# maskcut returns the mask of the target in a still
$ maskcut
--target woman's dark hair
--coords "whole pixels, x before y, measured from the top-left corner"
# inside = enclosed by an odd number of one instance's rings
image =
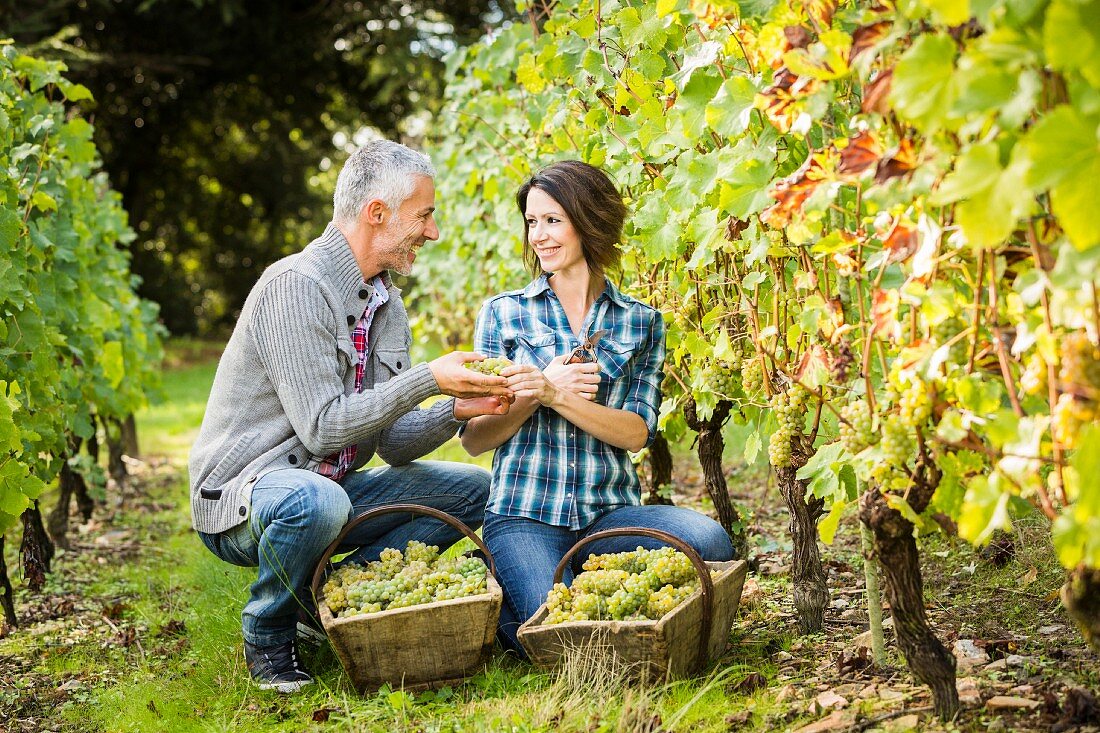
[[[559,204],[579,236],[584,257],[591,271],[600,275],[618,268],[621,253],[618,247],[627,210],[614,184],[602,170],[581,161],[567,160],[554,163],[537,172],[521,186],[516,196],[516,202],[525,222],[523,233],[525,265],[536,275],[541,274],[542,269],[534,250],[530,245],[526,223],[527,198],[532,187],[541,190]]]

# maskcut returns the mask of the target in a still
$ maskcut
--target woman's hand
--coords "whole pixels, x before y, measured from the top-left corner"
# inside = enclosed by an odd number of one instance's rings
[[[595,399],[599,384],[599,366],[595,363],[584,363],[564,364],[566,356],[554,357],[543,372],[531,365],[513,365],[502,371],[502,376],[508,378],[508,385],[515,393],[517,397],[532,397],[545,406],[552,406],[562,391],[572,392],[591,402]]]
[[[558,396],[558,387],[546,378],[543,372],[533,365],[521,364],[515,364],[506,368],[501,372],[501,376],[506,378],[508,388],[512,391],[516,398],[532,397],[544,406],[550,406]]]
[[[552,360],[543,372],[544,376],[557,387],[577,394],[587,400],[595,400],[600,382],[599,366],[597,362],[565,364],[566,356],[559,356]]]

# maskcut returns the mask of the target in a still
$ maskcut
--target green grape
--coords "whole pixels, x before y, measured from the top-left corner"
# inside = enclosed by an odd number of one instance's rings
[[[880,446],[885,459],[872,469],[872,476],[887,488],[904,488],[903,484],[898,482],[906,480],[908,461],[912,457],[915,447],[913,429],[897,415],[888,415],[883,424]],[[893,479],[893,484],[887,483]]]
[[[346,616],[414,606],[441,600],[456,599],[484,593],[487,589],[488,569],[479,558],[444,559],[439,557],[438,547],[426,545],[417,541],[409,541],[404,553],[394,548],[385,548],[378,559],[363,565],[348,563],[336,569],[327,580],[324,587],[325,601],[334,615]]]
[[[1073,394],[1065,393],[1060,395],[1052,413],[1052,434],[1064,449],[1073,449],[1077,447],[1078,437],[1085,425],[1096,421],[1100,416],[1095,404],[1076,398]]]
[[[764,382],[763,367],[759,358],[752,356],[742,362],[741,369],[742,390],[746,396],[755,395],[762,391]]]
[[[1080,397],[1095,400],[1100,396],[1100,349],[1093,345],[1084,331],[1068,334],[1061,344],[1059,379],[1060,390]]]
[[[877,438],[873,429],[873,423],[869,408],[865,400],[860,399],[852,402],[842,408],[840,413],[843,420],[839,425],[840,440],[843,447],[850,453],[854,455],[876,442]]]
[[[793,385],[784,392],[778,392],[772,397],[771,406],[779,424],[769,439],[769,459],[773,467],[782,468],[790,465],[792,458],[792,439],[801,434],[805,421],[807,391],[798,385]]]
[[[729,399],[737,393],[738,383],[735,376],[736,371],[740,362],[731,362],[715,361],[708,364],[703,370],[703,374],[707,389],[713,393]]]
[[[931,413],[931,398],[924,383],[919,380],[915,380],[901,395],[898,402],[899,406],[899,416],[902,422],[913,428],[918,428],[924,425]]]
[[[499,375],[504,369],[513,363],[505,357],[489,357],[480,361],[466,362],[465,367],[473,371],[485,374],[494,375]]]
[[[635,551],[589,556],[584,565],[584,570],[575,577],[571,587],[558,583],[549,593],[546,600],[547,614],[544,624],[552,624],[584,620],[627,620],[658,619],[693,593],[700,585],[691,561],[682,553],[670,547],[647,550],[639,546]]]
[[[1034,353],[1027,359],[1025,369],[1020,378],[1020,384],[1026,394],[1034,396],[1045,394],[1047,387],[1048,367],[1040,354]]]

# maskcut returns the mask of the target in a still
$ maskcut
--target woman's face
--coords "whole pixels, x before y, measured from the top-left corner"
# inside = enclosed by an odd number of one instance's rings
[[[557,202],[541,189],[531,188],[528,194],[526,204],[526,219],[528,230],[528,240],[536,255],[543,270],[549,273],[559,273],[579,265],[587,269],[587,264],[584,258],[580,237],[569,220],[565,216],[564,209]]]

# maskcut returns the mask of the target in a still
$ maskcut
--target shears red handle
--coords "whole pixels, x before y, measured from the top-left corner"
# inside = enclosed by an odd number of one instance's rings
[[[607,329],[599,329],[585,338],[582,343],[573,350],[565,362],[566,364],[579,363],[589,363],[597,361],[595,353],[595,348],[601,338],[607,333]]]

